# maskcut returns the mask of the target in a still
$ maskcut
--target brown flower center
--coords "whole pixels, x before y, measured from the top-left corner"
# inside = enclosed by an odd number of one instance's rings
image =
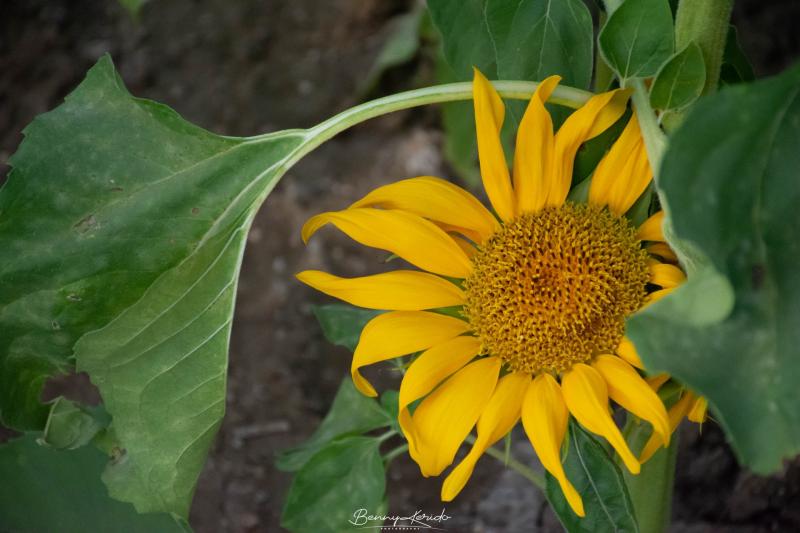
[[[499,356],[512,370],[536,373],[543,371],[564,372],[576,363],[589,361],[599,353],[613,353],[624,332],[624,319],[642,305],[649,276],[647,257],[626,218],[613,215],[606,209],[588,205],[568,203],[556,208],[548,207],[537,213],[524,215],[510,222],[491,237],[473,259],[474,271],[465,281],[466,297],[464,313],[489,354]]]

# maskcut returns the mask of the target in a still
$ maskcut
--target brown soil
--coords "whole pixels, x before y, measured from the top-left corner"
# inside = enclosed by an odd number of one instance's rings
[[[56,106],[103,52],[110,52],[132,93],[168,103],[190,121],[222,134],[249,135],[283,128],[308,126],[355,103],[354,93],[385,38],[388,18],[409,8],[409,1],[351,0],[272,2],[252,0],[155,0],[145,6],[137,23],[113,0],[29,0],[4,6],[0,24],[0,166],[16,148],[22,128],[37,114]],[[349,353],[325,343],[309,307],[326,299],[295,282],[292,274],[305,268],[320,268],[347,275],[362,275],[379,268],[381,259],[331,231],[322,232],[307,248],[302,245],[298,231],[309,214],[343,207],[378,184],[420,174],[452,176],[441,160],[441,135],[433,108],[394,115],[360,126],[321,147],[291,171],[271,195],[251,231],[241,280],[231,350],[227,416],[197,490],[190,521],[198,532],[278,532],[280,511],[291,477],[272,467],[274,453],[303,441],[320,421],[349,365]],[[740,470],[719,429],[710,422],[699,435],[695,428],[685,428],[679,458],[672,532],[756,532],[800,530],[800,461],[791,462],[780,474],[765,479]],[[483,532],[561,531],[539,494],[522,478],[487,459],[480,462],[470,485],[454,504],[447,505],[448,530]],[[791,0],[770,2],[750,0],[736,6],[740,35],[760,74],[776,73],[798,55],[800,44],[792,21],[798,20],[798,5]],[[394,462],[388,476],[391,512],[439,511],[439,479],[422,479],[407,457]],[[515,435],[514,451],[524,461],[536,461],[523,436]],[[409,88],[403,77],[394,77],[385,92]]]

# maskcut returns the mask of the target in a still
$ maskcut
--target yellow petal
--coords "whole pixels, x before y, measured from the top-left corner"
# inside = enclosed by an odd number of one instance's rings
[[[509,173],[500,137],[505,112],[502,100],[492,85],[479,71],[474,69],[473,96],[480,167],[483,183],[488,197],[496,212],[503,221],[510,221],[515,217],[516,211]]]
[[[518,372],[509,374],[500,379],[492,396],[477,423],[477,438],[469,453],[452,471],[445,480],[441,492],[441,500],[450,502],[463,488],[469,479],[477,461],[485,451],[510,431],[519,419],[522,400],[527,386],[530,382],[530,375]]]
[[[668,411],[668,415],[670,423],[671,433],[673,433],[688,412],[694,400],[694,395],[689,392],[685,392],[682,396]],[[639,460],[642,464],[648,461],[658,450],[661,446],[662,442],[660,436],[654,433],[649,439],[641,452]]]
[[[343,278],[320,271],[309,270],[296,274],[298,280],[324,293],[359,307],[372,309],[403,310],[411,311],[456,306],[464,303],[464,292],[451,282],[432,274],[414,271],[402,270],[354,278]]]
[[[462,250],[470,259],[478,252],[477,248],[469,241],[455,234],[448,234]]]
[[[605,380],[595,369],[582,363],[577,363],[562,378],[562,389],[565,401],[571,413],[585,428],[594,433],[604,436],[616,451],[630,472],[637,475],[640,470],[640,465],[629,449],[620,431],[609,414],[608,397],[608,390]]]
[[[708,403],[705,397],[700,396],[696,398],[691,407],[687,416],[690,421],[695,422],[701,424],[706,421],[707,411],[707,407]]]
[[[654,242],[654,243],[647,245],[646,249],[650,254],[661,257],[665,261],[673,263],[677,263],[678,259],[675,253],[666,243],[662,242]]]
[[[620,216],[627,212],[634,203],[645,190],[652,179],[652,174],[647,157],[646,151],[639,127],[638,121],[634,113],[621,135],[597,166],[591,180],[589,194],[589,203],[601,206],[608,206],[612,213]]]
[[[561,459],[561,447],[568,426],[568,412],[561,389],[555,379],[549,374],[541,374],[535,378],[526,391],[521,411],[523,426],[527,435],[543,466],[558,482],[569,504],[578,516],[585,516],[582,499],[566,476]]]
[[[467,191],[443,179],[429,176],[424,176],[404,180],[377,188],[350,206],[351,208],[368,207],[379,207],[406,211],[431,220],[457,227],[473,230],[481,236],[480,243],[499,229],[499,223],[480,201]]]
[[[632,342],[625,336],[623,336],[616,351],[617,355],[618,355],[627,362],[635,367],[643,370],[644,367]]]
[[[667,264],[654,264],[650,266],[651,278],[651,283],[665,288],[672,288],[677,286],[686,281],[686,276],[681,269],[673,265]]]
[[[518,214],[536,212],[545,205],[549,192],[553,187],[554,174],[552,167],[554,144],[553,123],[550,115],[544,104],[561,79],[559,76],[550,76],[539,84],[530,101],[518,129],[514,159],[513,178],[518,210]]]
[[[655,302],[661,299],[671,293],[675,288],[666,288],[664,289],[660,289],[648,294],[645,298],[645,302],[642,308]]]
[[[441,275],[458,278],[466,278],[472,270],[471,262],[461,248],[437,225],[419,216],[402,211],[367,208],[355,208],[342,211],[322,213],[313,217],[307,221],[302,230],[303,239],[307,242],[311,235],[324,225],[330,223],[361,244],[391,252],[420,268]]]
[[[441,385],[419,404],[412,417],[417,437],[418,457],[414,458],[419,464],[422,474],[426,477],[438,475],[451,464],[459,447],[471,430],[485,407],[495,388],[501,363],[497,357],[489,357],[471,363],[460,370]]]
[[[571,114],[560,128],[555,137],[554,156],[554,186],[549,195],[547,205],[558,206],[562,204],[566,198],[570,188],[575,156],[581,144],[603,132],[612,125],[624,114],[630,92],[623,90],[616,90],[596,95],[591,98],[580,108]]]
[[[424,350],[465,333],[470,328],[467,323],[454,317],[423,311],[395,311],[379,315],[368,322],[362,331],[358,344],[355,349],[351,367],[351,374],[356,388],[367,396],[377,396],[376,391],[360,373],[359,369],[370,364]]]
[[[618,404],[636,416],[651,423],[655,432],[661,436],[665,447],[669,444],[671,434],[667,412],[662,401],[643,378],[627,363],[619,357],[607,355],[598,355],[595,360],[593,366],[606,381],[609,396]]]
[[[662,373],[657,375],[645,378],[648,384],[654,392],[658,392],[659,390],[671,377],[668,373]]]
[[[664,210],[656,212],[641,224],[637,231],[636,238],[643,241],[650,241],[663,242],[665,239],[663,233]]]
[[[480,351],[481,343],[476,337],[466,336],[461,336],[436,345],[422,353],[410,366],[401,383],[399,394],[399,424],[408,441],[410,453],[414,458],[418,457],[416,434],[408,406],[426,395],[438,385],[473,359]]]

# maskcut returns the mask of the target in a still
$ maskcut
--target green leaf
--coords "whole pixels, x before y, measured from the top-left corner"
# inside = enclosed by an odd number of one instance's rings
[[[424,10],[416,6],[410,12],[399,15],[390,20],[388,24],[389,34],[383,46],[377,56],[359,91],[362,94],[366,94],[373,90],[380,80],[381,76],[389,69],[402,65],[414,58],[420,47],[420,29],[422,17]]]
[[[738,39],[738,33],[735,27],[731,25],[729,29],[722,60],[720,79],[721,84],[728,85],[755,80],[755,75],[752,67]]]
[[[628,331],[649,371],[666,371],[708,399],[715,418],[721,423],[741,461],[760,474],[780,469],[781,460],[800,452],[800,391],[794,378],[800,371],[797,347],[800,343],[800,279],[797,275],[800,227],[797,209],[800,189],[797,172],[800,163],[800,67],[796,67],[773,79],[728,87],[713,96],[699,101],[671,140],[660,175],[661,195],[669,209],[672,230],[670,240],[690,270],[689,282],[670,295],[629,320]]]
[[[541,80],[552,74],[560,75],[564,84],[587,89],[591,80],[593,61],[593,28],[590,12],[581,0],[428,0],[428,6],[434,23],[441,33],[444,56],[450,68],[438,61],[437,76],[440,82],[472,80],[474,65],[490,79]],[[471,101],[443,105],[443,127],[446,135],[444,150],[445,156],[456,171],[469,185],[476,186],[480,178],[476,164],[476,139]],[[508,113],[502,135],[507,154],[525,107],[525,102],[507,102]],[[552,110],[557,125],[563,119],[566,111],[555,106]]]
[[[344,436],[362,434],[378,428],[392,425],[393,420],[388,412],[375,400],[365,396],[355,389],[349,375],[341,384],[328,413],[320,425],[310,438],[299,446],[281,453],[276,460],[276,467],[284,471],[297,471],[305,465],[309,459],[335,439]]]
[[[127,533],[174,532],[191,532],[187,522],[166,514],[137,514],[133,506],[110,498],[99,477],[108,457],[90,446],[71,451],[60,451],[37,444],[35,435],[27,435],[0,446],[0,480],[0,513],[2,530],[18,533],[33,533],[49,531],[64,533],[83,533],[89,531],[123,531]]]
[[[600,49],[607,62],[617,73],[621,80],[649,77],[655,75],[663,63],[672,56],[674,45],[674,32],[671,9],[667,0],[626,0],[623,4],[610,15],[599,36]]]
[[[134,503],[140,512],[167,511],[186,517],[193,488],[224,412],[227,354],[236,285],[247,230],[256,210],[283,172],[315,140],[313,131],[295,130],[246,139],[218,136],[187,123],[168,107],[129,95],[109,60],[104,56],[62,106],[37,118],[25,131],[25,139],[11,161],[13,169],[0,193],[0,342],[0,416],[5,424],[18,429],[42,429],[50,407],[39,402],[43,382],[50,376],[78,369],[87,371],[101,393],[124,455],[110,466],[104,476],[113,497]]]
[[[57,449],[73,449],[81,447],[87,444],[103,429],[109,424],[110,419],[102,408],[88,408],[60,397],[53,402],[47,422],[45,426],[42,438],[45,443]]]
[[[565,84],[582,88],[589,86],[592,70],[592,20],[587,7],[579,0],[429,0],[428,5],[434,22],[443,36],[444,51],[448,62],[461,79],[472,79],[472,65],[479,67],[488,78],[520,80],[540,80],[552,74],[562,75]]]
[[[567,437],[569,442],[564,467],[567,477],[582,497],[586,516],[582,518],[577,516],[567,502],[556,479],[547,473],[546,495],[552,507],[565,529],[571,533],[584,532],[615,531],[621,533],[639,531],[633,509],[621,471],[600,444],[578,424],[571,421]]]
[[[371,437],[355,436],[338,440],[325,447],[310,460],[296,475],[289,490],[281,519],[281,525],[294,533],[318,533],[348,531],[354,529],[354,512],[364,508],[368,514],[379,514],[384,507],[385,479],[384,465],[379,450],[379,440]],[[359,526],[369,525],[376,526],[381,522],[373,522]]]
[[[354,352],[361,333],[366,323],[382,312],[357,308],[346,304],[329,304],[325,305],[313,306],[312,309],[322,328],[325,338],[334,345],[345,347]]]
[[[662,110],[672,110],[684,108],[696,100],[702,92],[705,82],[705,64],[700,47],[694,43],[690,43],[687,47],[672,57],[661,69],[656,77],[650,90],[650,102],[654,108]]]

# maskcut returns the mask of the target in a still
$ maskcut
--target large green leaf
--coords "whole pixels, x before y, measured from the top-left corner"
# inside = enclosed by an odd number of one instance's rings
[[[99,477],[106,463],[106,456],[95,448],[90,446],[70,451],[61,451],[37,444],[36,436],[28,435],[0,446],[0,512],[0,530],[18,533],[36,533],[47,532],[74,533],[123,531],[127,533],[174,532],[191,531],[185,522],[167,514],[137,514],[132,505],[111,499]]]
[[[360,508],[370,515],[378,515],[384,513],[385,471],[379,448],[379,440],[373,437],[353,436],[338,440],[325,447],[303,466],[294,479],[289,491],[281,519],[281,525],[294,533],[320,533],[350,531],[358,527],[373,526],[376,530],[379,522],[361,523],[353,516]]]
[[[441,33],[444,55],[448,65],[437,65],[437,75],[440,82],[472,80],[472,67],[477,67],[490,79],[528,80],[538,81],[554,73],[562,76],[564,84],[587,89],[591,80],[593,61],[592,21],[588,8],[579,0],[427,0],[434,23]],[[471,185],[477,184],[479,177],[475,167],[476,146],[472,103],[458,102],[444,105],[443,125],[446,133],[445,155],[459,174]],[[504,143],[508,152],[525,107],[525,102],[507,102],[508,115],[503,132]],[[565,115],[565,110],[552,108],[557,124]]]
[[[568,433],[569,445],[564,464],[564,468],[568,478],[582,497],[586,516],[582,518],[577,516],[567,502],[557,481],[548,472],[546,490],[547,498],[565,529],[571,533],[580,532],[601,532],[612,531],[622,533],[632,533],[640,531],[622,474],[617,466],[602,446],[578,424],[571,420]]]
[[[577,87],[588,87],[592,71],[592,23],[590,14],[584,3],[578,0],[429,0],[428,5],[436,25],[442,33],[446,58],[460,78],[471,78],[473,65],[478,66],[490,78],[521,80],[540,80],[552,74],[562,75],[565,84]]]
[[[84,82],[55,110],[40,116],[25,131],[25,139],[11,161],[13,170],[0,193],[0,391],[0,416],[5,424],[20,429],[42,429],[49,409],[38,400],[46,378],[76,368],[87,371],[101,391],[123,456],[108,467],[105,477],[113,496],[134,503],[140,512],[167,511],[186,516],[195,482],[224,411],[228,343],[238,272],[247,230],[257,207],[311,137],[311,132],[295,130],[246,139],[216,136],[184,121],[168,107],[131,96],[118,77],[108,56],[90,70]]]
[[[625,0],[623,4],[610,15],[599,36],[600,49],[606,61],[617,73],[621,80],[647,77],[655,75],[663,63],[669,59],[674,50],[674,32],[671,9],[668,0]]]
[[[666,371],[709,399],[713,414],[727,432],[741,460],[757,472],[766,473],[779,469],[782,459],[800,452],[800,390],[796,378],[800,373],[800,327],[800,278],[797,273],[797,260],[800,255],[800,219],[796,214],[800,195],[800,67],[795,67],[778,77],[753,84],[729,86],[712,97],[700,100],[672,139],[660,173],[661,195],[669,210],[673,233],[672,243],[689,263],[690,282],[629,320],[629,332],[649,370]]]
[[[389,412],[385,410],[379,402],[372,398],[366,397],[355,388],[349,375],[342,382],[331,407],[325,418],[312,436],[298,447],[288,450],[280,455],[275,463],[279,469],[287,471],[297,471],[307,463],[310,458],[335,439],[344,436],[362,434],[378,428],[391,426],[393,422]]]

